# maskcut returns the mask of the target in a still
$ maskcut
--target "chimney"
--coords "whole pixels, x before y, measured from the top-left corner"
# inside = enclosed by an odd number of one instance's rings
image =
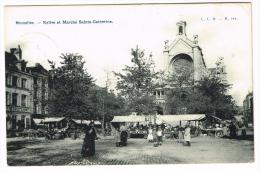
[[[20,45],[18,45],[18,52],[19,58],[21,61],[22,57],[22,51]]]
[[[15,55],[15,53],[17,50],[17,48],[11,48],[10,51],[11,54],[14,55]]]

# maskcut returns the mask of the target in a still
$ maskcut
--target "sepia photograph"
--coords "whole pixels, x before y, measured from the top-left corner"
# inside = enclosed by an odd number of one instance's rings
[[[5,118],[6,148],[6,162],[9,167],[28,166],[68,166],[91,165],[154,165],[255,163],[255,146],[253,72],[252,4],[248,2],[233,3],[224,2],[220,3],[188,3],[100,4],[46,5],[3,5],[3,26],[4,56],[1,68],[5,68],[4,93],[5,112],[1,112]]]

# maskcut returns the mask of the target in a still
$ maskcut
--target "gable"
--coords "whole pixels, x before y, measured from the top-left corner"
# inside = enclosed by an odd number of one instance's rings
[[[179,39],[174,42],[173,43],[170,48],[169,50],[169,54],[171,55],[175,55],[180,53],[184,53],[188,54],[192,52],[192,45],[188,44],[188,42],[183,40],[184,39],[179,38],[181,39]]]

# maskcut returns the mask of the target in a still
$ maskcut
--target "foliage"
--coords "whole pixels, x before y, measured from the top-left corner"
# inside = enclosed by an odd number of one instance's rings
[[[154,72],[154,64],[151,54],[149,58],[145,58],[144,50],[140,50],[137,46],[136,49],[131,49],[131,55],[133,56],[131,60],[133,66],[127,66],[123,69],[123,73],[119,73],[113,72],[118,79],[116,88],[120,91],[120,93],[126,100],[126,105],[128,110],[137,112],[137,114],[146,114],[154,112],[155,105],[153,100],[154,100],[152,94],[155,88],[155,81],[157,78],[158,73]]]
[[[125,102],[123,98],[114,94],[113,91],[106,91],[108,90],[97,86],[90,90],[89,100],[91,101],[92,109],[93,107],[92,115],[96,117],[96,119],[104,120],[107,122],[112,120],[113,118],[113,116],[121,115],[125,113],[124,106]]]
[[[220,79],[216,77],[206,77],[196,82],[194,86],[186,88],[175,88],[172,92],[168,93],[168,97],[166,105],[169,112],[173,114],[184,113],[213,113],[220,118],[227,119],[231,118],[234,114],[236,110],[236,105],[234,99],[229,95],[227,93],[231,86],[227,84],[222,83]],[[180,108],[184,108],[186,110],[184,112],[180,111]]]
[[[89,94],[89,90],[93,85],[93,78],[89,75],[84,67],[85,62],[83,60],[83,56],[75,54],[70,53],[68,54],[62,54],[60,57],[62,61],[60,62],[61,66],[56,68],[55,62],[49,61],[51,68],[49,73],[50,95],[49,101],[50,114],[57,116],[67,116],[77,118],[81,118],[89,116],[93,109],[90,102],[88,98]]]

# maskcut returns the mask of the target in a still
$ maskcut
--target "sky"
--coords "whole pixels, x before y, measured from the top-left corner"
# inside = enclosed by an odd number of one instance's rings
[[[174,41],[177,33],[176,23],[181,20],[187,21],[186,33],[191,40],[195,34],[198,35],[199,44],[202,49],[207,68],[214,67],[216,62],[219,57],[224,57],[224,61],[227,71],[227,76],[229,83],[233,85],[230,93],[234,98],[238,105],[242,105],[243,100],[247,93],[252,90],[252,60],[251,15],[251,8],[250,4],[232,3],[225,3],[223,4],[186,4],[130,5],[108,5],[64,6],[11,6],[5,7],[4,16],[4,23],[5,47],[7,52],[12,47],[16,47],[20,45],[23,51],[23,58],[27,61],[29,66],[39,62],[47,69],[49,70],[48,59],[54,61],[58,64],[60,62],[59,55],[62,53],[77,53],[83,55],[86,62],[86,67],[88,71],[96,80],[97,84],[104,86],[108,72],[112,87],[116,82],[112,75],[112,71],[119,71],[131,63],[131,48],[138,47],[145,50],[147,56],[152,53],[157,70],[161,69],[163,64],[163,49],[165,40]],[[112,23],[93,23],[93,20],[103,20],[112,21]],[[77,21],[77,24],[62,24],[62,20],[71,21]],[[88,24],[79,24],[79,19],[92,22]],[[43,24],[51,20],[53,24]],[[61,20],[61,24],[56,23]]]

